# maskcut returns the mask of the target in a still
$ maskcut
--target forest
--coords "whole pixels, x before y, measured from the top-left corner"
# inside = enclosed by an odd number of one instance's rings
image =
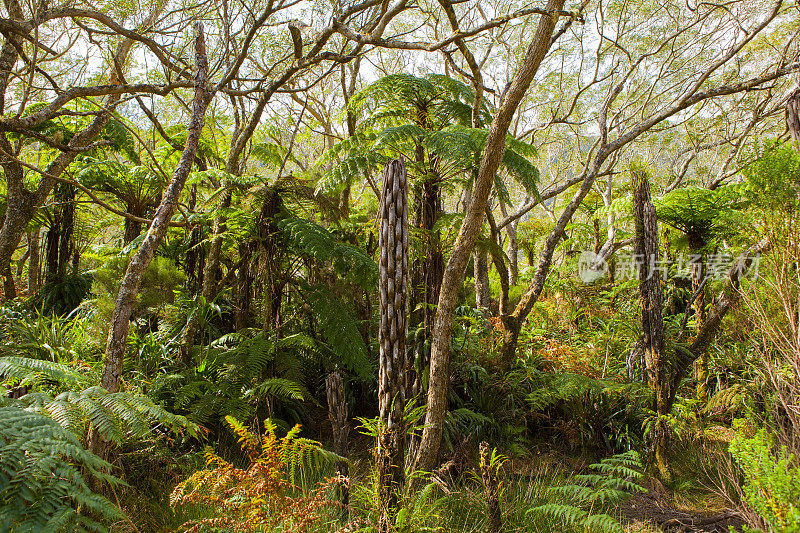
[[[0,18],[0,533],[83,531],[124,533],[201,532],[393,533],[800,532],[800,4],[776,0],[2,0]]]

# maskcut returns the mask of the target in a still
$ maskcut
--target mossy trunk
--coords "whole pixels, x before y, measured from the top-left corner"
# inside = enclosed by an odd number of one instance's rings
[[[66,184],[60,184],[55,187],[54,194],[55,205],[50,226],[46,234],[45,247],[46,283],[63,283],[73,252],[73,238],[75,218],[75,188]]]
[[[491,314],[490,308],[491,306],[491,299],[489,273],[488,254],[485,248],[477,248],[473,254],[476,306],[483,314],[487,319]]]
[[[642,307],[641,322],[643,334],[643,346],[648,380],[654,392],[655,398],[654,410],[657,416],[652,433],[654,454],[654,459],[660,475],[666,482],[670,477],[667,458],[669,431],[666,420],[670,407],[670,382],[667,376],[663,321],[663,293],[658,273],[652,268],[659,255],[659,239],[656,212],[651,200],[649,181],[647,174],[643,171],[635,171],[633,175],[634,195],[635,251],[638,257],[642,259],[639,265],[639,279],[640,299]]]
[[[333,437],[333,451],[338,455],[346,458],[348,454],[349,422],[349,413],[343,380],[339,371],[333,371],[326,377],[326,394],[328,406],[328,416],[331,424]],[[338,461],[337,466],[337,473],[342,479],[338,485],[341,497],[342,505],[347,506],[349,502],[349,490],[348,483],[349,467],[347,461]]]
[[[693,250],[690,266],[692,277],[692,293],[697,295],[693,303],[695,315],[696,331],[701,331],[707,319],[706,300],[706,291],[703,281],[707,273],[704,259],[700,250]],[[703,353],[697,360],[695,364],[696,392],[697,399],[702,403],[702,408],[706,405],[710,397],[708,384],[709,380],[709,374],[707,353]]]
[[[28,257],[28,269],[27,273],[28,277],[28,294],[31,295],[37,292],[39,288],[40,254],[40,228],[36,227],[29,235],[28,248],[29,259]]]

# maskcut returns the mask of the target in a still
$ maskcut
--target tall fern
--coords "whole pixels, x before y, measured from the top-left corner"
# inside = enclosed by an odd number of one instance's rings
[[[433,173],[442,181],[463,179],[476,169],[487,138],[487,130],[471,127],[474,96],[471,88],[461,82],[436,74],[419,77],[407,74],[395,74],[380,78],[355,95],[350,104],[352,112],[363,118],[355,135],[339,143],[325,154],[319,163],[321,178],[317,187],[324,191],[334,190],[354,180],[374,173],[389,160],[401,154],[408,156],[411,175],[421,179]],[[530,195],[537,196],[538,169],[529,159],[537,155],[533,145],[508,137],[502,166],[507,174],[520,183]],[[491,122],[491,107],[484,101],[478,114],[483,124]],[[420,147],[429,155],[423,168],[416,164],[414,154]],[[499,179],[501,200],[510,201],[504,183]]]

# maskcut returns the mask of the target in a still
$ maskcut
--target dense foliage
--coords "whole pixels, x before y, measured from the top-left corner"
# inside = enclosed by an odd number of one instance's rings
[[[0,532],[76,531],[519,532],[651,531],[654,526],[800,532],[800,88],[800,26],[797,3],[734,0],[723,4],[635,0],[530,3],[423,0],[309,2],[292,0],[32,2],[5,0],[0,15]]]

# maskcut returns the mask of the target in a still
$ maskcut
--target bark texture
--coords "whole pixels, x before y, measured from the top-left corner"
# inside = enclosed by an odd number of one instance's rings
[[[342,457],[347,457],[348,452],[349,424],[349,413],[343,380],[339,371],[333,371],[326,377],[326,394],[328,406],[328,416],[331,424],[333,436],[333,452]],[[346,478],[349,474],[348,462],[340,461],[337,465],[338,474]],[[341,487],[342,504],[346,506],[349,502],[349,491],[346,483]]]
[[[703,281],[706,275],[706,267],[702,253],[702,249],[694,250],[692,261],[690,265],[692,284],[692,291],[694,298],[693,306],[694,306],[696,329],[698,332],[702,330],[704,324],[707,319],[705,288]],[[695,375],[697,383],[696,392],[697,399],[706,404],[709,399],[709,374],[707,354],[702,354],[695,363]]]
[[[397,495],[404,482],[404,450],[405,430],[403,422],[403,414],[405,403],[405,388],[406,346],[408,323],[408,248],[409,244],[408,223],[407,175],[404,163],[400,159],[388,162],[385,170],[380,204],[379,261],[380,328],[379,333],[379,414],[381,423],[378,441],[377,457],[379,481],[379,508],[378,531],[383,532],[393,531],[395,514],[397,507]]]
[[[36,228],[30,232],[28,246],[29,259],[28,260],[28,295],[32,295],[38,291],[39,287],[40,255],[40,228]]]
[[[635,251],[639,264],[639,279],[640,299],[642,307],[641,322],[643,334],[643,348],[648,380],[655,394],[655,410],[658,416],[652,434],[654,450],[654,457],[662,479],[669,479],[667,456],[669,430],[664,417],[669,413],[669,381],[667,376],[664,339],[663,316],[663,295],[659,277],[652,267],[659,253],[658,227],[655,209],[652,203],[648,176],[643,171],[635,171],[633,175],[633,202],[635,233]]]
[[[452,253],[446,265],[441,287],[432,342],[428,398],[424,430],[416,461],[417,467],[424,470],[432,470],[438,460],[444,421],[448,405],[451,330],[460,287],[468,261],[483,221],[485,208],[495,175],[500,165],[505,148],[505,138],[514,115],[550,47],[557,17],[556,12],[563,8],[564,0],[549,0],[546,8],[551,14],[541,16],[533,39],[528,47],[520,68],[504,97],[491,125],[469,205]]]
[[[476,306],[483,313],[484,317],[490,317],[491,300],[488,259],[488,253],[485,248],[476,248],[473,257]]]
[[[800,150],[800,88],[797,88],[790,96],[787,101],[786,108],[786,117],[787,127],[797,148]]]
[[[100,384],[110,392],[119,392],[121,385],[121,376],[132,309],[145,271],[152,260],[158,246],[167,232],[169,222],[176,207],[181,192],[191,169],[200,139],[207,107],[213,95],[207,84],[208,68],[202,24],[198,23],[196,27],[195,51],[196,61],[195,91],[185,147],[171,181],[164,194],[142,243],[139,249],[132,258],[123,278],[115,303],[106,349],[106,358]]]

